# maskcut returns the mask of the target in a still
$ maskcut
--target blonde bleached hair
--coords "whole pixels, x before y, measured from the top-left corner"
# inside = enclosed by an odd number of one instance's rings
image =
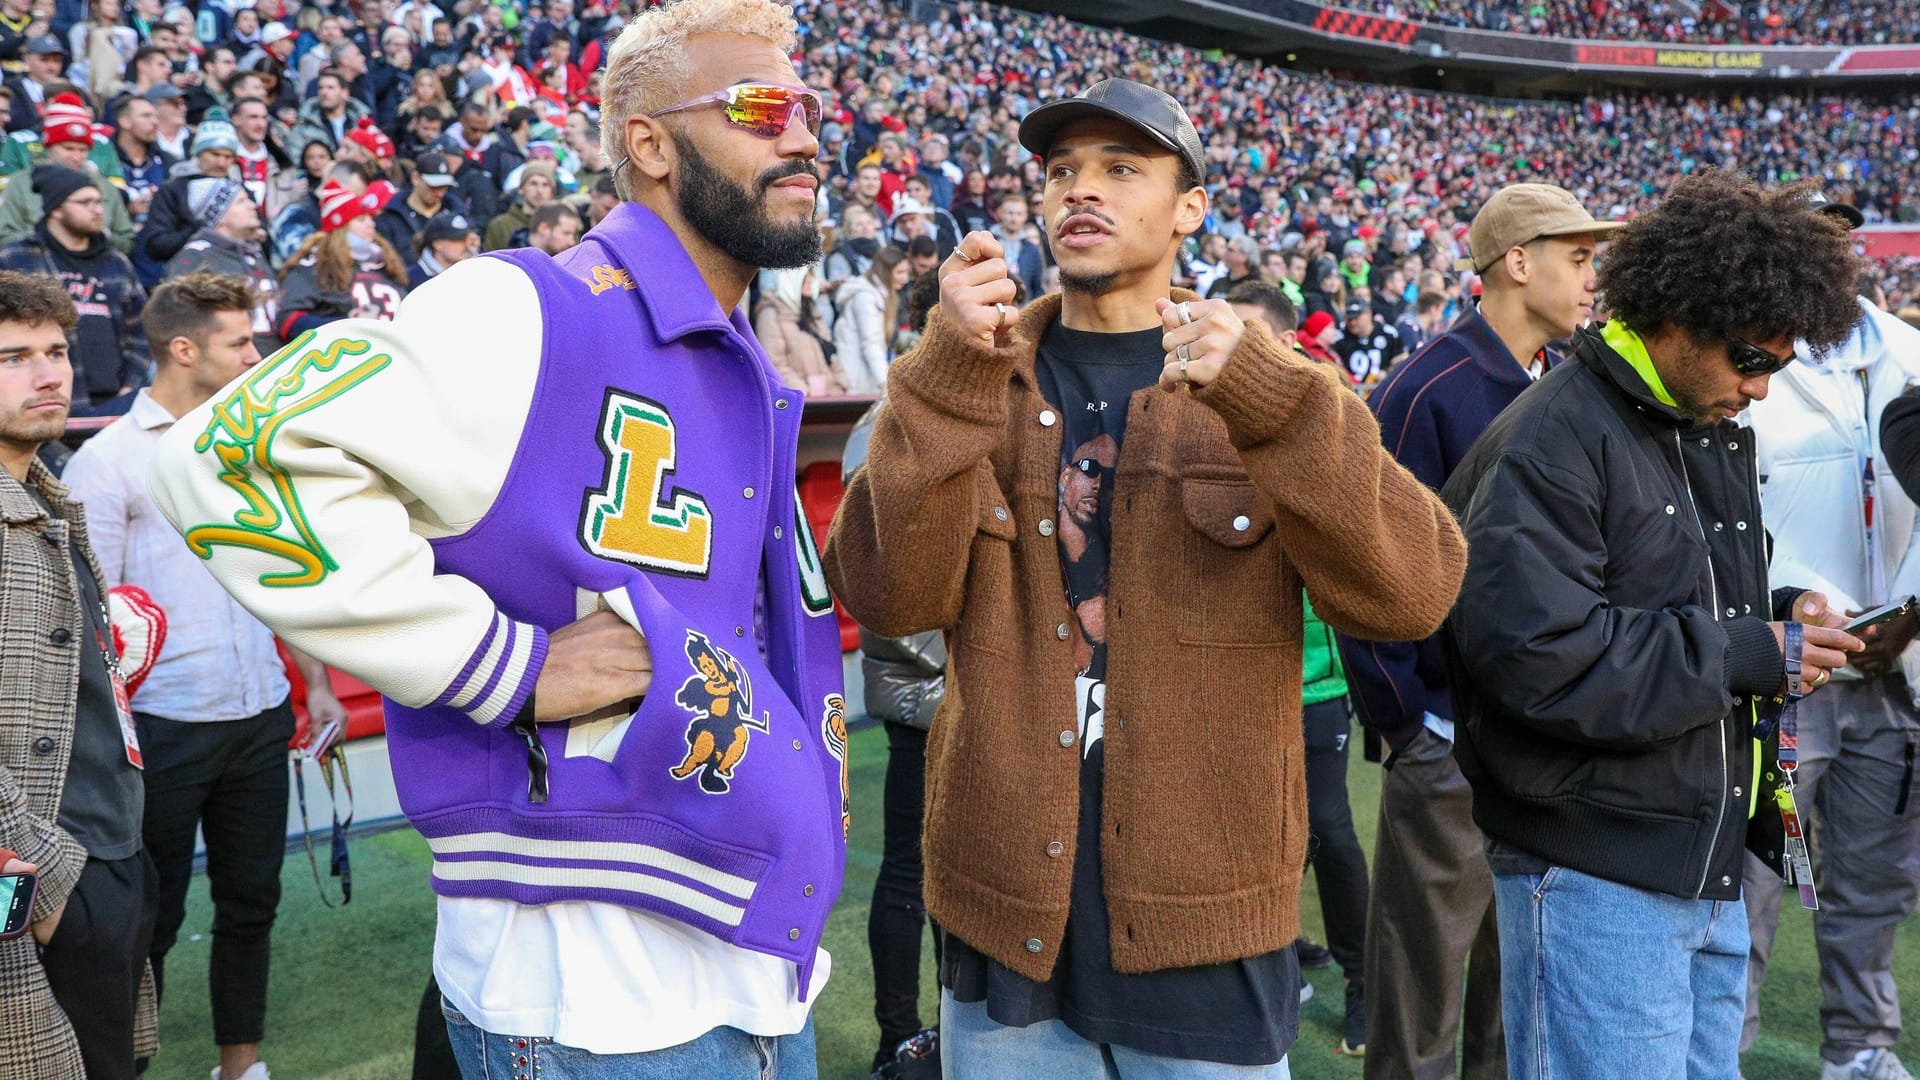
[[[786,54],[793,54],[798,44],[797,24],[789,5],[772,0],[675,0],[636,16],[621,33],[609,54],[602,92],[602,148],[610,162],[616,163],[614,177],[617,194],[624,200],[632,196],[625,169],[616,167],[626,159],[626,131],[629,119],[636,114],[646,115],[684,100],[693,73],[687,54],[687,38],[697,34],[726,34],[765,40]]]

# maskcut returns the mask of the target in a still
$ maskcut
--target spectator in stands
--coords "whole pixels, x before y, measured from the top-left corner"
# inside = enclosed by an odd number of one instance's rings
[[[9,122],[11,131],[41,131],[41,112],[55,93],[50,88],[61,82],[68,57],[67,47],[53,33],[41,33],[30,40],[24,48],[24,71],[6,80],[6,85],[14,91],[16,100],[30,104],[32,108],[16,110]]]
[[[195,222],[188,200],[189,185],[197,178],[232,179],[239,143],[235,129],[222,108],[212,108],[194,132],[191,161],[178,163],[168,181],[155,194],[148,218],[138,237],[138,248],[155,267],[164,266],[201,226]]]
[[[879,249],[867,270],[844,281],[832,295],[835,311],[833,331],[834,358],[843,375],[847,393],[855,395],[875,395],[884,393],[887,369],[892,357],[891,342],[900,323],[900,294],[909,282],[909,270],[903,250],[891,246]]]
[[[168,615],[167,644],[132,702],[145,764],[144,843],[158,875],[158,916],[152,932],[151,959],[157,993],[164,993],[164,960],[178,937],[193,872],[197,831],[204,833],[214,913],[208,980],[219,1060],[213,1080],[268,1080],[258,1055],[266,1018],[270,932],[279,898],[289,788],[286,749],[295,729],[287,679],[272,634],[226,594],[152,504],[147,481],[161,434],[259,361],[253,330],[255,293],[242,278],[195,274],[169,280],[156,289],[142,316],[149,347],[158,361],[153,383],[140,391],[129,413],[86,442],[68,464],[63,478],[87,509],[89,534],[108,585],[139,584]],[[312,731],[346,718],[321,665],[295,653],[308,687],[306,700]],[[203,178],[201,191],[217,184],[231,206],[252,209],[243,189],[233,181]]]
[[[259,209],[265,213],[274,176],[293,165],[292,157],[274,136],[268,103],[260,97],[242,96],[234,101],[232,119],[236,145],[235,168],[239,179]]]
[[[1417,352],[1446,329],[1446,313],[1448,298],[1444,293],[1436,291],[1422,291],[1413,305],[1413,320],[1404,321],[1396,326],[1410,355]]]
[[[81,172],[104,193],[111,187],[100,169],[99,162],[90,156],[93,149],[92,116],[76,94],[61,94],[48,104],[42,139],[44,150],[34,161],[34,167],[53,165]],[[47,215],[41,194],[28,176],[16,176],[0,194],[0,245],[13,244],[29,236]],[[104,231],[109,243],[120,252],[132,250],[134,233],[126,202],[117,193],[103,208]]]
[[[38,871],[29,934],[0,943],[0,1071],[10,1076],[134,1080],[138,1059],[157,1052],[153,988],[145,960],[153,930],[154,865],[142,846],[141,748],[131,721],[116,705],[114,633],[105,616],[107,589],[80,508],[37,455],[41,447],[62,437],[75,373],[66,350],[78,318],[74,303],[58,280],[43,273],[0,272],[0,503],[0,544],[9,554],[0,563],[0,601],[11,614],[0,626],[0,641],[15,674],[0,699],[0,758],[18,764],[0,772],[0,844]]]
[[[254,297],[252,323],[256,349],[262,356],[276,352],[280,342],[276,332],[278,284],[262,245],[259,213],[243,186],[227,178],[202,177],[189,182],[188,206],[199,229],[165,269],[168,279],[199,273],[209,273],[243,281]]]
[[[826,288],[836,290],[841,283],[863,274],[872,263],[881,246],[877,237],[878,225],[876,218],[868,209],[857,204],[848,204],[843,209],[836,233],[838,240],[823,263]]]
[[[298,146],[316,138],[337,154],[348,132],[354,129],[362,119],[370,115],[371,109],[367,104],[351,95],[348,77],[338,69],[329,68],[320,72],[315,81],[314,97],[302,105],[290,141]]]
[[[558,188],[556,168],[549,161],[529,162],[519,173],[516,186],[502,189],[513,201],[489,222],[485,234],[485,250],[491,251],[509,247],[525,246],[525,235],[535,211],[555,198]]]
[[[176,161],[186,159],[194,131],[187,123],[184,93],[169,82],[150,89],[145,95],[155,106],[157,120],[155,142],[158,147]]]
[[[72,351],[76,375],[72,389],[73,410],[77,415],[122,414],[131,403],[131,392],[148,382],[151,362],[140,326],[140,311],[146,297],[127,257],[113,248],[105,235],[105,203],[108,198],[119,201],[117,193],[109,193],[93,175],[60,165],[41,165],[33,171],[32,182],[45,214],[31,235],[0,250],[0,267],[22,274],[44,274],[62,283],[79,310]]]
[[[567,203],[555,201],[547,203],[534,212],[528,227],[527,246],[544,252],[549,255],[557,255],[574,246],[584,228],[579,212]]]
[[[199,124],[211,108],[220,108],[224,115],[231,116],[232,97],[227,85],[237,71],[236,57],[232,48],[225,45],[213,45],[202,55],[199,69],[200,79],[185,96],[188,123]]]
[[[355,191],[351,185],[331,179],[320,187],[321,229],[300,246],[282,269],[278,335],[289,341],[301,333],[344,317],[390,320],[395,317],[409,280],[406,263],[386,240],[379,236],[373,218],[379,207],[379,196],[368,190]]]
[[[1500,1011],[1499,939],[1493,911],[1493,885],[1469,790],[1452,753],[1456,726],[1438,637],[1411,644],[1343,640],[1346,665],[1361,723],[1393,754],[1382,780],[1373,908],[1369,914],[1368,1010],[1373,1026],[1368,1058],[1368,1076],[1389,1077],[1454,1071],[1456,1040],[1464,1046],[1459,1068],[1465,1076],[1499,1072],[1506,1060]],[[1595,250],[1619,225],[1596,221],[1569,192],[1542,184],[1502,188],[1476,213],[1466,266],[1486,282],[1485,302],[1413,359],[1394,368],[1368,398],[1385,442],[1399,462],[1430,488],[1439,489],[1484,430],[1544,369],[1547,341],[1569,337],[1593,315]]]
[[[1027,202],[1021,197],[1005,197],[996,207],[993,228],[989,231],[1002,245],[1011,276],[1017,279],[1029,298],[1036,298],[1043,294],[1042,282],[1046,261],[1039,232],[1029,226]]]
[[[1258,241],[1242,232],[1239,236],[1227,238],[1223,265],[1225,271],[1213,280],[1206,293],[1209,298],[1220,297],[1224,298],[1241,285],[1261,281],[1262,273],[1258,263]]]
[[[428,222],[418,237],[419,258],[409,269],[410,288],[415,289],[452,266],[478,253],[478,234],[467,217],[459,214],[442,213]]]
[[[1768,576],[1752,435],[1744,425],[1721,423],[1768,393],[1769,375],[1793,361],[1796,337],[1821,356],[1845,340],[1860,314],[1852,293],[1856,263],[1845,235],[1809,205],[1804,185],[1764,190],[1737,174],[1706,169],[1665,192],[1656,209],[1616,232],[1598,274],[1610,320],[1577,331],[1569,358],[1509,405],[1455,469],[1442,490],[1474,551],[1463,591],[1443,638],[1459,761],[1493,872],[1509,1068],[1517,1075],[1655,1076],[1685,1059],[1702,1071],[1736,1071],[1750,939],[1741,889],[1744,845],[1777,867],[1785,848],[1778,809],[1751,786],[1775,770],[1767,697],[1815,691],[1862,646],[1822,595]]]
[[[144,224],[154,196],[166,179],[175,161],[157,147],[158,118],[154,105],[143,97],[129,96],[119,99],[114,117],[116,127],[114,144],[126,185],[124,189],[130,217],[136,228]]]
[[[1372,386],[1408,352],[1395,327],[1376,320],[1370,301],[1357,296],[1347,302],[1344,312],[1343,336],[1332,346],[1355,382],[1363,386]]]
[[[962,233],[990,230],[996,223],[990,203],[987,176],[983,171],[973,170],[964,173],[951,208]]]
[[[1385,456],[1358,400],[1235,316],[1227,302],[1168,293],[1177,247],[1206,217],[1201,141],[1184,108],[1148,85],[1112,79],[1025,115],[1019,143],[1046,162],[1045,211],[1066,291],[1012,316],[1016,288],[992,236],[973,233],[942,269],[940,310],[917,349],[894,365],[866,465],[854,476],[824,553],[826,576],[854,617],[888,634],[947,627],[957,685],[927,747],[929,800],[923,840],[929,910],[944,930],[941,1065],[954,1080],[1015,1075],[1201,1071],[1169,1058],[1233,1064],[1237,1075],[1282,1077],[1298,1022],[1297,897],[1308,828],[1268,776],[1299,775],[1298,741],[1263,742],[1235,761],[1244,782],[1198,795],[1186,772],[1168,762],[1252,722],[1292,731],[1300,700],[1269,693],[1252,706],[1236,678],[1210,683],[1211,662],[1178,641],[1299,641],[1298,579],[1248,568],[1295,565],[1332,624],[1386,638],[1428,631],[1444,616],[1466,553],[1443,506]],[[1059,453],[1059,504],[1003,495],[988,460],[1031,460]],[[1201,460],[1251,470],[1249,490],[1194,493],[1208,508],[1188,514],[1174,479]],[[1181,714],[1183,735],[1156,749],[1144,718]],[[1043,591],[1063,588],[1070,620],[1029,610]],[[1033,748],[1036,711],[1060,724],[1057,750]],[[1299,658],[1278,651],[1278,685],[1297,688]],[[1196,516],[1222,543],[1182,549]],[[1021,832],[1050,857],[1011,858]],[[1122,438],[1139,469],[1115,473]],[[1131,628],[1109,653],[1109,617]],[[983,649],[1017,659],[979,662]]]
[[[831,329],[819,300],[817,282],[812,269],[761,272],[760,297],[752,310],[755,333],[775,369],[789,386],[806,392],[810,396],[838,396],[849,392],[840,368],[828,360],[827,349],[831,344]]]
[[[417,250],[416,239],[429,220],[441,212],[465,215],[469,209],[452,191],[458,182],[445,155],[428,152],[415,160],[412,183],[386,203],[377,217],[378,232],[398,251],[409,252]]]

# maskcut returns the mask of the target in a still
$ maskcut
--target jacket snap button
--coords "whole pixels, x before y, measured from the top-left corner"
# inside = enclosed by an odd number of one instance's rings
[[[1054,523],[1049,519],[1042,519],[1037,526],[1037,531],[1043,536],[1051,536],[1054,532]]]
[[[1710,445],[1710,438],[1706,437],[1699,438],[1699,446],[1706,447]]]
[[[1743,791],[1742,787],[1736,786],[1733,790],[1733,794],[1737,797],[1743,796]]]
[[[1057,420],[1056,414],[1050,410],[1043,410],[1039,415],[1038,419],[1041,425],[1048,427],[1054,426]]]
[[[1046,849],[1047,854],[1051,857],[1060,857],[1064,852],[1064,844],[1059,841],[1052,841],[1047,844]]]
[[[743,489],[743,498],[751,500],[755,494],[753,487],[747,487]]]
[[[1665,508],[1665,512],[1669,515],[1674,515],[1676,512],[1675,506],[1668,504]]]
[[[1026,949],[1030,952],[1035,953],[1041,952],[1044,946],[1041,940],[1037,938],[1029,938],[1025,944]]]
[[[1232,528],[1236,531],[1243,532],[1249,530],[1251,522],[1249,518],[1245,515],[1239,515],[1234,518],[1232,522]]]
[[[773,529],[773,537],[776,541],[782,539],[783,535],[783,527],[776,525]]]
[[[1059,735],[1059,742],[1062,747],[1069,747],[1073,746],[1076,740],[1076,733],[1071,729],[1061,731]]]
[[[797,940],[801,937],[801,932],[797,927],[789,930],[789,940]]]
[[[777,399],[774,404],[774,407],[778,410],[784,410],[788,408],[789,402],[784,399]]]
[[[803,895],[810,897],[814,895],[815,891],[815,886],[808,884],[803,887]]]
[[[64,627],[59,627],[50,632],[49,638],[52,643],[58,645],[67,645],[72,639],[72,634],[70,630]]]
[[[1740,531],[1745,531],[1748,527],[1746,522],[1742,521],[1736,523],[1735,528]]]
[[[55,745],[54,740],[50,737],[42,736],[34,740],[32,746],[35,753],[43,755],[51,753]]]
[[[1005,507],[995,507],[993,513],[996,520],[1004,522],[1008,520],[1008,515]]]
[[[801,741],[796,739],[792,741],[792,748],[797,751],[802,750],[802,745]]]
[[[1724,523],[1718,522],[1713,523],[1713,530],[1716,532],[1724,531]]]
[[[1739,445],[1738,441],[1730,441],[1728,444],[1729,451],[1736,451],[1739,449]]]
[[[744,637],[744,626],[736,626],[735,631],[736,637]]]
[[[1721,884],[1728,887],[1731,883],[1731,876],[1722,875]]]
[[[1070,632],[1067,624],[1063,622],[1057,625],[1056,630],[1056,634],[1057,638],[1064,641],[1068,639]]]
[[[1730,606],[1726,610],[1726,615],[1729,617],[1735,617],[1738,613],[1736,609]]]

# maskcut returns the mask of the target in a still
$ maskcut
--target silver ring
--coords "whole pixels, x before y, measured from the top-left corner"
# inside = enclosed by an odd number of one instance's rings
[[[963,248],[957,246],[954,251],[953,254],[960,258],[964,263],[971,264],[975,261]]]
[[[1184,376],[1187,365],[1192,358],[1189,346],[1185,344],[1176,345],[1175,355],[1181,366],[1181,370]]]
[[[1190,302],[1181,302],[1175,305],[1182,325],[1190,324],[1192,320],[1190,309]]]
[[[1188,367],[1189,359],[1183,355],[1179,360],[1179,374],[1183,383],[1191,383]]]
[[[999,316],[999,320],[994,330],[996,334],[1002,332],[1010,322],[1010,308],[1004,303],[996,302],[995,307]]]

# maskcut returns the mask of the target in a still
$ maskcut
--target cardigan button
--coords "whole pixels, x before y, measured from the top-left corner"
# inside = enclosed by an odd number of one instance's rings
[[[1041,426],[1050,427],[1054,426],[1057,420],[1057,415],[1051,410],[1044,410],[1039,413],[1038,419]]]
[[[1005,507],[995,507],[993,513],[996,520],[1004,522],[1008,520],[1008,515]]]
[[[53,644],[63,646],[69,643],[72,639],[72,633],[68,628],[62,627],[58,627],[51,631],[49,635],[49,639]]]
[[[51,753],[55,747],[55,741],[50,737],[42,736],[34,740],[32,747],[35,754],[44,755]]]
[[[1027,950],[1032,953],[1038,953],[1042,951],[1044,946],[1041,940],[1037,938],[1031,938],[1026,941],[1025,946]]]
[[[1064,641],[1068,639],[1070,635],[1070,631],[1068,625],[1063,622],[1056,626],[1056,634],[1057,638]]]
[[[1049,519],[1042,519],[1037,526],[1037,530],[1041,536],[1051,536],[1054,532],[1054,523]]]
[[[1046,847],[1046,852],[1049,857],[1058,857],[1062,855],[1065,849],[1063,843],[1056,840],[1048,843]]]
[[[1077,737],[1075,730],[1068,729],[1060,731],[1059,738],[1059,742],[1062,747],[1072,747],[1076,741]]]
[[[1245,515],[1239,515],[1234,518],[1232,522],[1232,528],[1238,532],[1246,532],[1250,527],[1250,518]]]

